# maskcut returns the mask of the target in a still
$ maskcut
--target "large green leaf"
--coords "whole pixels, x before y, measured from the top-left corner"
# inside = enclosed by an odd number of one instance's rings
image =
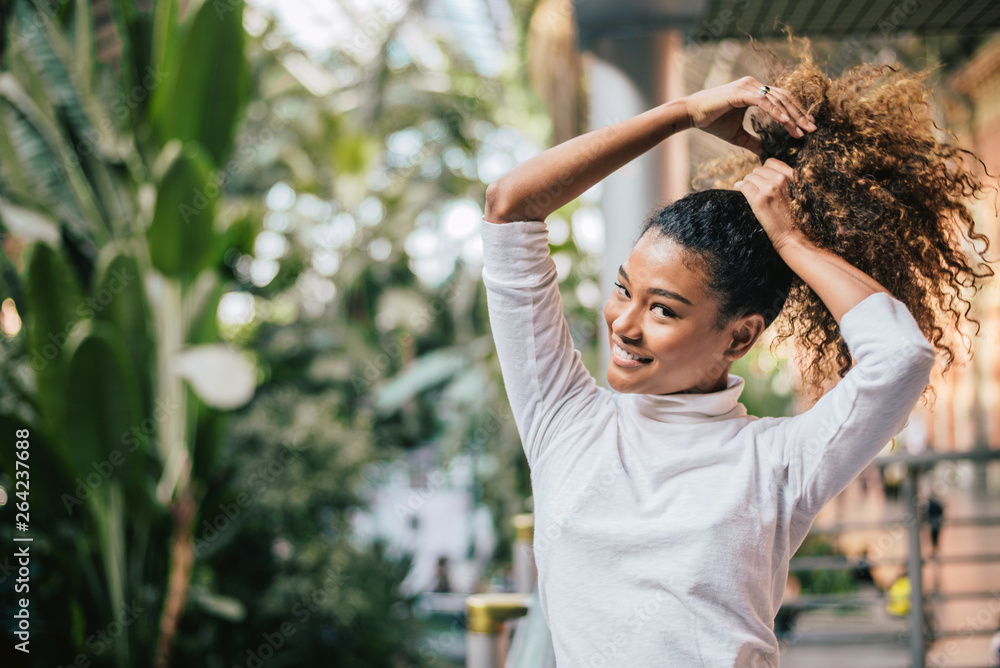
[[[191,456],[191,476],[199,480],[210,480],[216,473],[216,468],[220,461],[224,464],[228,463],[228,459],[221,458],[225,451],[225,438],[229,425],[230,413],[210,406],[198,398],[193,389],[189,386],[185,395],[189,398],[189,414],[196,415],[196,424]]]
[[[83,298],[81,287],[68,261],[54,247],[42,242],[30,243],[25,253],[27,314],[24,314],[27,328],[28,360],[37,376],[37,392],[46,428],[53,430],[62,424],[65,378],[68,366],[64,348],[74,325],[86,312],[87,305]]]
[[[469,362],[469,356],[466,351],[456,348],[451,348],[430,352],[411,362],[395,376],[377,387],[374,391],[375,408],[379,411],[390,413],[401,408],[406,401],[423,392],[451,378],[466,369]]]
[[[121,153],[129,153],[128,144],[119,140],[116,127],[107,108],[92,87],[94,63],[92,42],[88,38],[92,31],[89,9],[85,3],[77,2],[73,7],[75,43],[71,42],[58,22],[47,18],[45,10],[38,13],[38,37],[27,41],[29,48],[25,49],[26,67],[18,79],[25,85],[33,79],[41,83],[33,87],[45,94],[34,98],[41,108],[40,97],[55,106],[56,123],[68,137],[57,150],[68,183],[92,201],[92,207],[86,201],[81,209],[95,223],[97,213],[109,228],[116,226],[125,234],[129,218],[121,193],[111,177],[111,163],[121,163]],[[128,95],[116,95],[114,103],[116,107],[125,102],[132,104],[148,97],[131,87]],[[70,181],[71,169],[80,167],[82,162],[82,173]]]
[[[94,28],[90,4],[85,0],[75,0],[73,7],[73,40],[74,64],[82,85],[88,88],[91,84],[95,62],[94,37]]]
[[[138,250],[132,240],[116,240],[102,249],[98,259],[92,297],[94,301],[93,309],[97,318],[114,324],[122,334],[139,387],[141,399],[140,408],[145,417],[152,417],[153,381],[155,370],[155,353],[152,317],[146,295],[143,278],[136,257]]]
[[[235,0],[222,3],[203,2],[177,32],[178,39],[166,47],[164,81],[154,92],[151,104],[152,121],[161,145],[165,145],[169,140],[196,141],[203,145],[217,166],[222,166],[231,151],[237,120],[247,97],[249,78],[243,51],[245,36],[242,24],[243,3]]]
[[[138,12],[132,0],[110,0],[109,4],[117,35],[121,41],[120,68],[120,77],[126,94],[120,97],[111,106],[111,112],[119,122],[129,119],[138,139],[144,139],[142,132],[152,90],[143,84],[143,78],[156,73],[150,62],[150,57],[153,29],[153,22],[148,13]],[[130,95],[131,91],[137,91],[138,95]],[[148,82],[157,79],[154,75]]]
[[[0,97],[0,172],[6,196],[21,203],[43,206],[54,213],[58,218],[81,230],[86,230],[86,222],[66,177],[65,166],[27,115],[19,108]]]
[[[176,56],[177,51],[176,47],[178,27],[178,0],[160,0],[154,4],[149,59],[150,65],[155,71],[169,72],[175,63],[170,61]]]
[[[70,359],[64,392],[66,402],[64,432],[71,447],[74,469],[87,474],[96,472],[105,480],[113,478],[122,482],[131,499],[143,498],[145,488],[145,462],[147,438],[130,439],[136,428],[141,428],[143,417],[140,411],[136,375],[122,334],[109,322],[93,320],[80,330],[69,344]]]
[[[214,207],[219,195],[219,188],[210,181],[211,164],[204,152],[194,143],[188,143],[176,154],[160,180],[152,223],[147,232],[153,266],[166,276],[188,282],[193,281],[201,269],[210,265],[214,255]]]
[[[196,281],[185,295],[185,321],[184,340],[190,345],[214,343],[220,340],[218,328],[218,311],[219,303],[224,293],[233,287],[221,281],[217,272],[213,270],[206,270],[201,273]]]

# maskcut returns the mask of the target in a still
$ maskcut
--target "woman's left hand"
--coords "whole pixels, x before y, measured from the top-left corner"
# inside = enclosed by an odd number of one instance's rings
[[[791,213],[790,185],[794,177],[794,171],[789,165],[775,158],[770,158],[734,185],[734,189],[742,193],[748,201],[756,217],[768,235],[775,248],[780,252],[785,244],[802,238],[802,234],[794,225]]]

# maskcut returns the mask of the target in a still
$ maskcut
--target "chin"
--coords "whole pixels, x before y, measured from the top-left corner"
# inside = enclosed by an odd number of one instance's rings
[[[609,386],[614,390],[620,393],[636,393],[637,391],[632,384],[626,381],[623,382],[620,377],[616,376],[614,363],[610,361],[606,376]]]

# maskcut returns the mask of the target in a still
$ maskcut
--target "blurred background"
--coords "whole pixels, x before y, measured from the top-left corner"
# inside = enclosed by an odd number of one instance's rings
[[[545,148],[680,96],[762,71],[748,34],[783,52],[782,25],[810,39],[831,76],[860,62],[900,62],[913,69],[931,67],[938,123],[1000,174],[1000,5],[988,1],[732,0],[613,2],[606,0],[0,0],[3,41],[0,87],[0,629],[13,666],[420,666],[553,665],[534,589],[530,480],[494,353],[481,278],[480,222],[487,183]],[[872,467],[824,510],[796,557],[777,627],[784,666],[979,666],[1000,665],[1000,472],[995,459],[1000,436],[1000,302],[993,283],[974,300],[982,331],[969,331],[975,355],[933,381],[939,397],[933,411],[921,406]],[[647,211],[688,193],[697,165],[730,151],[722,140],[693,131],[669,139],[546,219],[567,319],[587,367],[604,386],[608,345],[600,310]],[[748,382],[741,400],[755,415],[790,415],[801,410],[788,351],[772,355],[766,338],[732,370]],[[1000,219],[992,201],[975,201],[982,232],[1000,244]],[[30,656],[11,649],[25,638],[18,615],[24,595],[30,598]],[[14,556],[30,536],[30,566]]]

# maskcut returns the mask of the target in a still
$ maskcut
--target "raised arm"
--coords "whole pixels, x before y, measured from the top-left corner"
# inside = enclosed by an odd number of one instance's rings
[[[775,433],[778,442],[771,443],[787,470],[789,487],[797,503],[792,536],[793,548],[798,546],[816,514],[870,463],[887,442],[903,428],[916,401],[928,383],[936,354],[905,305],[893,297],[881,284],[834,253],[814,245],[792,225],[788,188],[794,170],[781,161],[771,159],[735,185],[747,198],[770,239],[788,266],[817,293],[834,317],[856,363],[843,379],[806,412],[784,421]]]
[[[519,165],[491,184],[486,191],[485,220],[497,223],[545,219],[551,213],[571,201],[618,169],[677,132],[694,126],[761,155],[760,140],[744,130],[743,121],[747,106],[758,106],[782,124],[797,138],[816,128],[797,103],[780,89],[772,88],[767,95],[760,95],[761,83],[752,77],[745,78],[660,105],[629,119],[582,135],[551,148]]]
[[[771,158],[733,187],[744,194],[775,247],[787,265],[820,297],[839,325],[844,314],[874,292],[888,292],[880,283],[831,251],[818,247],[793,226],[788,192],[789,184],[794,177],[794,170],[784,162]]]
[[[484,256],[483,283],[486,288],[490,322],[508,398],[529,464],[534,468],[554,436],[585,420],[599,391],[577,351],[563,313],[555,266],[549,254],[544,218],[622,166],[683,127],[698,127],[759,153],[761,143],[742,128],[747,106],[760,105],[782,123],[790,112],[805,126],[813,129],[798,107],[787,112],[779,91],[766,97],[759,96],[760,83],[748,78],[658,106],[635,117],[564,142],[523,163],[490,185],[481,229]],[[572,443],[569,447],[584,447],[585,443]],[[801,131],[789,122],[789,131]]]

